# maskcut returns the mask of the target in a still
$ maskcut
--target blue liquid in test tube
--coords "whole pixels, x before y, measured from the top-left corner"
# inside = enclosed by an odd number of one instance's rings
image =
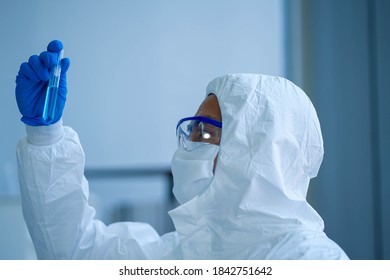
[[[47,88],[45,101],[43,113],[43,121],[47,124],[52,124],[54,120],[56,106],[58,93],[59,84],[61,72],[61,60],[63,56],[63,50],[59,53],[57,64],[50,72],[50,77]]]

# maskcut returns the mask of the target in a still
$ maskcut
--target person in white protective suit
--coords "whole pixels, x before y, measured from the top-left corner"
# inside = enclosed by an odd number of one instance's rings
[[[323,221],[317,212],[305,201],[310,179],[317,175],[323,156],[323,143],[319,121],[312,103],[302,90],[285,78],[256,74],[229,74],[217,78],[210,82],[207,88],[206,97],[195,116],[181,120],[177,127],[179,146],[172,159],[172,170],[174,178],[174,193],[181,205],[169,213],[174,223],[176,231],[160,236],[149,224],[129,222],[123,222],[106,225],[94,218],[95,211],[88,203],[88,183],[83,174],[85,157],[76,132],[69,127],[63,126],[61,116],[53,125],[30,125],[21,109],[28,135],[17,144],[17,155],[24,216],[39,259],[349,259],[343,250],[325,234]],[[24,79],[22,66],[17,79],[17,97],[19,109],[22,96],[18,92],[18,85]],[[61,48],[49,48],[48,52],[57,53]],[[31,69],[38,71],[36,66],[31,65]],[[42,65],[51,66],[43,60]],[[62,83],[66,81],[63,72]]]

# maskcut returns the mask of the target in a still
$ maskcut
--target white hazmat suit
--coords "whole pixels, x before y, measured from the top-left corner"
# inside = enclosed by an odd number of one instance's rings
[[[18,143],[17,151],[24,216],[34,243],[38,258],[43,259],[349,259],[343,250],[325,235],[323,221],[317,213],[305,200],[310,178],[316,177],[323,157],[323,145],[320,126],[314,107],[305,93],[291,82],[283,78],[254,74],[230,74],[215,79],[207,86],[207,94],[212,93],[216,95],[220,106],[223,124],[222,134],[214,176],[209,186],[199,195],[169,212],[177,231],[160,236],[149,224],[122,222],[107,226],[94,218],[95,211],[88,203],[88,183],[84,176],[84,154],[77,135],[71,128],[62,126],[62,121],[47,127],[27,127],[27,137]]]

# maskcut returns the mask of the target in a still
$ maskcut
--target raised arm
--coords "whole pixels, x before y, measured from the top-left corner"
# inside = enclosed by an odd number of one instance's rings
[[[76,132],[70,128],[62,126],[62,115],[66,99],[67,90],[66,83],[66,73],[69,67],[69,59],[65,58],[61,60],[62,70],[59,86],[56,109],[52,123],[47,123],[42,117],[47,85],[50,70],[55,64],[58,54],[62,49],[62,42],[54,41],[49,44],[47,51],[38,56],[31,56],[28,62],[22,64],[16,80],[16,99],[22,116],[22,120],[26,125],[27,137],[19,141],[17,148],[18,167],[24,217],[34,244],[38,258],[43,259],[143,259],[180,258],[180,251],[176,234],[172,233],[161,238],[150,225],[141,223],[118,223],[107,226],[101,222],[94,219],[95,211],[88,203],[88,183],[84,176],[84,169],[85,157]]]

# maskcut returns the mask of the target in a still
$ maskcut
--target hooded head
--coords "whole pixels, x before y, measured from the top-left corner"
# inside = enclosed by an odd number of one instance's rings
[[[264,258],[269,254],[274,245],[290,233],[302,230],[323,231],[323,220],[305,200],[310,179],[317,175],[323,156],[323,144],[319,121],[312,103],[302,90],[291,82],[283,78],[254,74],[230,74],[215,79],[207,86],[207,95],[215,93],[219,104],[223,122],[218,158],[213,179],[208,187],[202,194],[187,202],[170,212],[181,241],[184,258]]]

